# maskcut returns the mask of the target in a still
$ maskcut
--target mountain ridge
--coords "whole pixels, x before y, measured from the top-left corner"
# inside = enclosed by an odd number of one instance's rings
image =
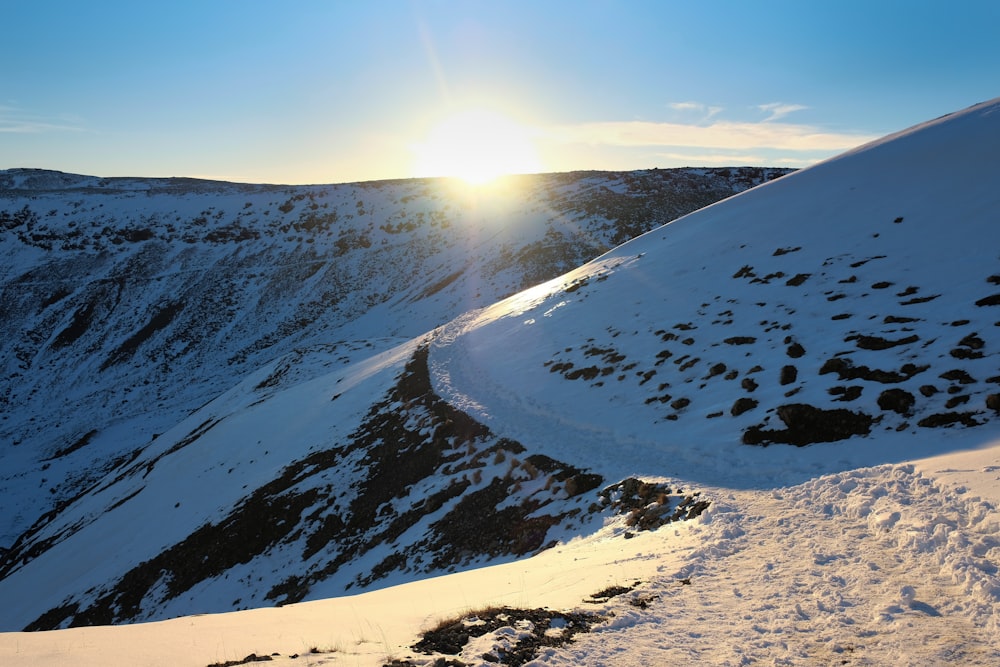
[[[523,613],[512,606],[463,608],[460,594],[430,602],[405,596],[446,590],[453,581],[488,583],[523,597],[522,607],[558,598],[565,605],[597,570],[619,585],[589,590],[587,629],[532,656],[549,665],[648,660],[653,655],[717,663],[886,661],[904,655],[915,663],[995,663],[998,596],[997,447],[1000,437],[998,197],[991,180],[1000,152],[996,99],[721,201],[630,240],[569,271],[498,301],[475,307],[415,337],[316,345],[268,361],[159,436],[87,492],[25,533],[0,580],[1,624],[36,629],[139,621],[305,600],[342,612],[378,599],[425,609],[392,611],[392,645],[421,655],[395,659],[388,638],[377,665],[509,660],[581,617],[577,612]],[[462,608],[435,628],[487,627],[443,643],[431,643],[426,608]],[[454,261],[405,295],[441,295],[470,271]],[[475,603],[492,604],[494,592],[475,589]],[[144,328],[116,338],[111,354]],[[367,325],[391,322],[375,308]],[[410,639],[422,617],[425,641]]]
[[[35,557],[45,546],[31,538],[89,489],[94,490],[135,462],[179,422],[262,366],[275,368],[269,383],[275,389],[301,382],[419,335],[462,311],[554,275],[669,217],[787,172],[773,169],[735,168],[613,173],[561,174],[513,178],[490,190],[457,189],[450,181],[432,179],[333,186],[261,186],[172,179],[108,179],[32,170],[6,171],[0,177],[0,226],[3,230],[2,366],[0,439],[11,445],[3,450],[6,507],[3,545],[7,571]]]
[[[466,277],[491,260],[468,261],[467,248],[495,248],[500,267],[516,266],[524,251],[504,250],[504,240],[536,230],[527,254],[546,265],[553,232],[504,215],[513,200],[524,208],[523,192],[468,204],[484,217],[456,244],[452,218],[428,216],[434,244],[455,249],[417,284],[392,283],[372,253],[412,230],[410,218],[377,216],[375,200],[350,200],[364,228],[338,227],[344,208],[325,209],[318,193],[272,197],[270,205],[287,216],[270,229],[314,261],[337,260],[312,271],[298,267],[237,299],[231,311],[279,321],[277,329],[225,358],[228,364],[257,364],[259,370],[99,476],[91,488],[23,533],[6,555],[0,594],[15,600],[44,581],[52,592],[6,612],[34,629],[123,622],[327,597],[523,556],[618,521],[633,529],[696,518],[728,489],[761,490],[944,451],[996,433],[1000,413],[997,367],[1000,233],[990,214],[997,197],[985,178],[999,150],[994,102],[913,129],[719,202],[634,238],[569,271],[504,299],[492,299],[410,339],[392,317],[408,305],[461,296],[485,283]],[[169,345],[248,340],[232,325],[187,336],[170,325],[192,306],[174,297],[157,302],[99,346],[95,374],[138,373],[162,330]],[[297,284],[338,282],[330,272],[353,257],[350,272],[390,295],[340,310],[352,333],[343,344],[301,345],[337,330],[297,307],[276,318],[258,304],[287,300]],[[609,242],[629,226],[631,205],[613,231],[602,222],[610,188],[589,176],[545,197],[561,204],[554,218],[593,248],[593,234],[602,228]],[[42,366],[47,353],[88,340],[95,309],[123,296],[123,281],[112,279],[53,326],[32,363]],[[140,233],[138,242],[107,235],[101,248],[151,242],[140,262],[155,269],[148,281],[169,280],[175,261],[155,256],[157,240]],[[241,224],[205,209],[191,221],[209,248],[214,230]],[[53,452],[68,460],[102,435],[88,433]],[[26,245],[50,242],[38,220],[25,220]],[[280,342],[300,352],[259,363]],[[424,257],[411,241],[399,245],[411,257]],[[588,200],[581,189],[595,185],[604,196]],[[166,522],[152,534],[146,515]],[[566,220],[594,222],[586,232]],[[384,334],[377,348],[364,332]],[[633,188],[626,175],[614,187]]]

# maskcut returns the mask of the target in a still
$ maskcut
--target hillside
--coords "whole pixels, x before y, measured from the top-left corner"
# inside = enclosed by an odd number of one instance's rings
[[[462,308],[444,324],[380,343],[255,360],[258,367],[163,433],[68,504],[28,530],[8,554],[0,591],[0,627],[49,629],[184,617],[148,625],[0,635],[0,648],[33,664],[53,664],[63,649],[84,664],[134,660],[147,640],[164,652],[144,662],[205,664],[265,656],[280,664],[822,664],[993,665],[1000,659],[1000,512],[1000,230],[994,174],[1000,170],[1000,99],[904,131],[717,203],[623,243],[577,268],[501,300]],[[373,309],[350,325],[355,332],[386,331],[390,311]],[[434,275],[451,277],[465,264],[453,260]],[[241,608],[251,611],[198,618],[187,615]],[[115,637],[123,652],[107,656]]]
[[[73,502],[159,455],[166,435],[192,413],[263,368],[268,376],[258,393],[269,394],[387,350],[458,315],[555,276],[650,228],[786,172],[772,169],[736,168],[607,173],[594,172],[517,177],[491,189],[470,189],[434,179],[302,187],[235,184],[182,179],[99,178],[35,170],[0,172],[0,365],[0,492],[5,502],[0,518],[0,577],[6,577],[73,532],[41,539],[40,530],[61,515],[79,529]],[[213,512],[221,512],[298,460],[305,444],[277,456],[252,482],[244,480],[178,529],[178,539],[192,533]],[[198,602],[194,610],[232,608],[227,606]],[[21,627],[34,619],[21,617],[12,627]],[[263,584],[264,593],[279,582]],[[348,414],[346,424],[362,415]]]

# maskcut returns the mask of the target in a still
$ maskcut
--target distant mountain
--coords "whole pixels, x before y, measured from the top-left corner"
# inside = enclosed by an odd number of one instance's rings
[[[375,526],[390,514],[386,506],[448,458],[453,471],[435,482],[432,501],[389,526],[389,535],[427,524],[450,501],[489,504],[509,492],[501,483],[471,501],[467,478],[489,461],[494,467],[523,453],[520,445],[471,422],[464,437],[483,446],[460,463],[410,420],[464,422],[462,415],[429,394],[425,348],[406,343],[455,317],[563,273],[622,242],[688,212],[787,173],[779,169],[732,168],[572,173],[511,178],[493,190],[465,189],[445,181],[420,180],[324,186],[268,186],[181,179],[102,178],[16,168],[0,172],[0,365],[0,492],[5,500],[0,526],[0,586],[23,586],[59,559],[63,570],[6,617],[1,627],[24,627],[47,609],[62,608],[34,625],[111,622],[292,600],[321,590],[370,585],[402,569],[414,573],[452,567],[475,558],[528,553],[543,546],[548,529],[580,514],[599,478],[576,467],[527,453],[523,462],[576,489],[571,502],[554,490],[506,516],[507,531],[521,531],[534,503],[553,504],[552,513],[524,535],[504,533],[496,544],[457,545],[453,516],[419,548],[427,562],[402,568],[391,560],[396,545]],[[248,401],[283,401],[311,381],[360,382],[382,351],[398,363],[401,342],[412,358],[397,382],[386,369],[369,394],[338,397],[334,431],[308,441],[295,434],[315,427],[274,414],[275,443],[252,455],[255,433],[223,434]],[[306,541],[299,570],[281,564],[241,595],[220,601],[189,592],[257,557],[271,558],[291,540]],[[144,529],[125,520],[118,535],[131,545],[106,558],[58,555],[91,540],[88,527],[142,507]],[[342,498],[306,515],[305,500],[290,491],[305,470],[338,476],[358,497]],[[133,571],[137,564],[191,573],[158,603],[146,597],[158,574]],[[145,479],[163,479],[174,501],[149,506]],[[247,543],[216,558],[206,556],[221,539]],[[218,458],[226,479],[211,478],[204,447]],[[187,468],[165,472],[183,449],[195,456]],[[107,603],[81,604],[79,585]],[[352,558],[358,551],[384,554],[377,563]],[[402,443],[414,450],[415,461],[406,460]],[[194,575],[193,561],[212,561]],[[237,472],[251,459],[249,478]],[[348,504],[355,518],[342,525]]]

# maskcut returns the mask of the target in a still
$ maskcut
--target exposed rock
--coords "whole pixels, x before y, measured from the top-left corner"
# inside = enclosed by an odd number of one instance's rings
[[[723,363],[720,362],[711,366],[708,373],[705,377],[705,379],[709,379],[718,375],[724,374],[728,367]]]
[[[774,251],[772,256],[779,256],[799,251],[802,248],[799,246],[793,246],[795,247],[778,248]]]
[[[731,415],[735,417],[740,415],[758,406],[758,401],[747,397],[739,397],[734,403],[731,409]]]
[[[627,514],[626,524],[639,530],[652,530],[669,523],[691,519],[699,516],[711,503],[700,498],[700,492],[685,494],[680,489],[672,490],[667,484],[647,482],[634,478],[628,478],[620,482],[610,486],[600,492],[603,506],[611,508],[616,514]]]
[[[572,641],[575,634],[590,631],[591,626],[605,619],[597,614],[574,612],[559,612],[541,608],[529,609],[506,607],[491,607],[445,621],[424,632],[421,640],[410,648],[424,654],[459,655],[470,640],[508,627],[530,627],[532,631],[519,633],[517,637],[481,657],[486,665],[490,663],[519,666],[532,661],[542,648],[562,646]],[[387,662],[387,667],[409,667],[415,664],[407,660]],[[462,665],[466,663],[442,658],[432,663],[436,665]],[[550,632],[554,622],[558,622],[559,632]]]
[[[835,400],[843,402],[847,402],[855,400],[861,396],[863,391],[863,387],[857,385],[847,386],[848,387],[840,386],[832,387],[827,392],[834,396],[840,396]]]
[[[877,336],[870,336],[857,334],[844,338],[845,342],[856,341],[856,345],[859,349],[872,350],[883,350],[902,345],[910,344],[919,341],[918,335],[912,335],[896,340],[890,340]]]
[[[757,341],[755,337],[747,336],[735,336],[724,339],[724,343],[731,345],[743,345],[752,344]]]
[[[985,341],[979,337],[977,333],[972,333],[967,335],[959,342],[958,347],[950,351],[950,356],[960,359],[976,359],[981,358],[985,355],[981,351],[985,345]]]
[[[791,358],[798,358],[802,357],[805,353],[805,348],[799,343],[793,340],[786,350],[786,354]]]
[[[970,396],[966,394],[960,395],[955,395],[948,399],[948,400],[945,404],[946,409],[951,409],[956,407],[959,405],[967,404],[970,399]]]
[[[317,582],[331,580],[343,565],[385,544],[391,545],[408,530],[419,529],[425,537],[373,565],[370,572],[359,574],[356,583],[367,585],[403,568],[413,571],[439,570],[464,563],[475,557],[526,554],[548,547],[547,530],[580,512],[583,503],[573,498],[600,486],[601,477],[538,454],[517,460],[526,450],[520,443],[493,435],[488,428],[441,400],[430,387],[426,347],[418,349],[382,402],[374,405],[358,429],[344,442],[332,443],[281,470],[274,479],[250,493],[226,516],[198,528],[186,538],[136,566],[82,604],[71,600],[42,614],[27,627],[32,630],[133,621],[146,604],[174,599],[198,585],[272,550],[304,540],[302,561],[315,560],[316,566],[274,585],[266,598],[283,604],[301,600]],[[323,480],[335,470],[361,472],[356,486],[337,494]],[[473,482],[477,473],[498,457],[511,461],[509,472],[482,483]],[[437,489],[430,493],[426,485],[419,500],[410,496],[412,489],[433,478]],[[520,483],[545,476],[546,487],[526,491]],[[210,420],[194,431],[196,437],[216,424]],[[422,559],[420,566],[408,562],[417,553]]]
[[[777,414],[787,428],[782,430],[764,430],[761,425],[751,427],[744,432],[743,443],[753,445],[766,445],[772,443],[781,443],[799,446],[822,442],[832,442],[849,438],[856,435],[868,435],[873,419],[868,414],[843,409],[825,410],[806,404],[789,404],[781,406],[777,409]]]
[[[975,412],[969,412],[959,413],[957,412],[943,413],[933,414],[920,420],[918,426],[931,428],[951,426],[959,423],[968,427],[973,427],[979,425],[979,422],[975,420]]]
[[[928,369],[930,365],[917,366],[911,363],[904,364],[898,372],[878,369],[872,369],[866,366],[854,366],[850,360],[842,357],[834,357],[825,362],[818,374],[837,373],[840,380],[855,380],[860,379],[887,384],[901,383]]]
[[[995,294],[983,298],[976,301],[975,305],[980,307],[989,306],[995,306],[1000,305],[1000,294]]]
[[[971,384],[977,381],[969,375],[969,373],[961,369],[953,369],[939,375],[943,379],[959,382],[961,384]]]
[[[985,345],[985,341],[979,337],[977,333],[972,333],[965,336],[959,343],[960,346],[964,346],[976,350],[982,349]]]
[[[901,414],[909,414],[915,402],[914,396],[910,393],[902,389],[896,388],[892,388],[883,391],[878,397],[877,402],[881,409],[895,412]]]
[[[800,273],[787,280],[785,284],[788,286],[799,286],[806,282],[811,275],[812,274],[806,273]]]

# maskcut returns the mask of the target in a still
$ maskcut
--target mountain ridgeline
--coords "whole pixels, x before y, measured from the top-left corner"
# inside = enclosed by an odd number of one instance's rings
[[[781,169],[733,168],[576,173],[512,177],[491,189],[470,189],[433,179],[322,186],[249,185],[184,179],[100,178],[21,168],[0,172],[0,462],[0,491],[5,499],[0,526],[0,577],[11,583],[48,555],[103,515],[133,505],[161,466],[218,428],[225,415],[202,418],[223,397],[248,390],[260,400],[377,357],[463,313],[564,273],[627,240],[668,221],[787,173]],[[127,621],[301,599],[317,592],[369,585],[393,573],[441,571],[479,558],[532,552],[548,544],[547,530],[583,522],[589,507],[627,506],[580,495],[601,485],[600,477],[536,453],[477,424],[458,436],[447,429],[464,418],[448,412],[426,388],[409,396],[405,378],[427,373],[419,347],[409,350],[410,366],[366,399],[347,407],[335,441],[289,444],[287,451],[229,452],[229,489],[177,523],[172,539],[87,569],[94,574],[83,596],[55,588],[42,613],[16,609],[4,628]],[[223,603],[180,597],[208,580],[225,578],[263,553],[271,557],[294,544],[297,567],[271,567],[242,599]],[[659,491],[661,513],[680,518],[698,504],[696,497]],[[412,561],[400,556],[402,532],[426,531]],[[165,508],[180,508],[189,478],[163,476],[178,494]],[[462,546],[456,525],[481,535],[488,524],[496,534]],[[353,466],[356,475],[333,490],[326,475],[343,474]],[[244,456],[254,459],[250,477],[233,480]],[[349,563],[351,554],[382,554],[366,566]],[[431,495],[425,501],[409,498],[416,486]],[[456,522],[466,513],[479,517],[475,526]],[[523,488],[534,479],[546,480],[547,489]],[[432,434],[406,420],[437,424]],[[504,471],[482,482],[484,466]],[[504,511],[481,509],[514,498]],[[418,510],[387,506],[408,499]],[[308,493],[301,488],[304,474],[313,480]],[[404,477],[390,461],[407,462]],[[280,436],[291,442],[293,425]]]
[[[726,515],[727,500],[744,491],[781,496],[789,487],[855,470],[996,442],[1000,432],[1000,197],[991,178],[1000,164],[1000,99],[886,137],[797,173],[743,169],[560,174],[515,178],[487,191],[428,180],[295,188],[149,179],[106,180],[17,170],[4,173],[2,331],[2,540],[0,629],[41,629],[150,620],[336,596],[537,554],[568,539],[601,531],[616,539],[707,514],[709,528]]]

